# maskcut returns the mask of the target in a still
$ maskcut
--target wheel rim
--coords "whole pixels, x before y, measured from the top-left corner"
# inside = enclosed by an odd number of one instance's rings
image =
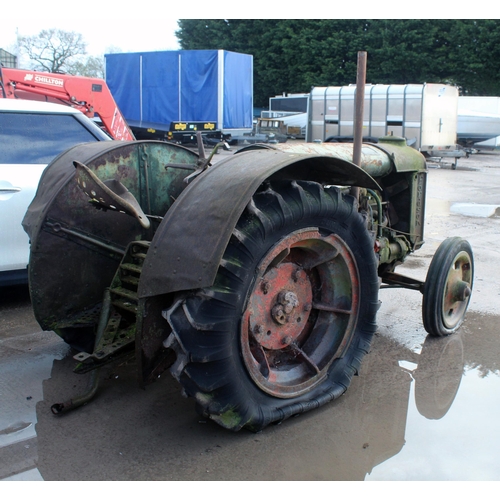
[[[452,329],[459,325],[466,311],[471,293],[472,283],[472,265],[470,256],[467,252],[463,251],[457,254],[451,265],[449,270],[443,295],[443,307],[442,312],[444,325],[449,329]]]
[[[292,232],[275,245],[258,265],[255,283],[249,295],[247,307],[242,318],[241,335],[243,360],[251,377],[260,388],[271,395],[282,398],[292,398],[309,391],[326,377],[332,362],[340,356],[348,346],[356,326],[360,292],[358,271],[355,260],[349,248],[343,240],[335,235],[322,236],[315,227]]]

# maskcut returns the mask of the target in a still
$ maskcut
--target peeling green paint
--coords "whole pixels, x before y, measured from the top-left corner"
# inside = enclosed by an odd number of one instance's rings
[[[219,415],[211,415],[210,418],[220,425],[227,429],[236,430],[242,428],[245,423],[246,422],[242,422],[242,416],[233,409],[231,409]]]

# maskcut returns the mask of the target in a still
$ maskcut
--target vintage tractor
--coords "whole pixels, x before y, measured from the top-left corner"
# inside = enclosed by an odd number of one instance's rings
[[[473,285],[473,256],[469,243],[459,238],[447,238],[436,252],[424,283],[395,273],[395,268],[423,244],[427,165],[422,155],[397,137],[385,137],[376,144],[362,144],[361,168],[352,163],[353,144],[249,145],[211,166],[211,159],[178,145],[155,141],[103,142],[76,146],[60,155],[45,170],[36,196],[22,222],[31,239],[30,289],[35,316],[44,330],[53,330],[78,351],[76,373],[95,373],[89,393],[52,407],[56,415],[87,401],[95,392],[101,365],[133,355],[140,382],[146,386],[169,368],[186,395],[195,399],[198,412],[226,428],[260,430],[267,425],[323,405],[345,393],[375,334],[380,287],[406,287],[423,293],[423,324],[430,335],[445,336],[455,331],[463,320]]]

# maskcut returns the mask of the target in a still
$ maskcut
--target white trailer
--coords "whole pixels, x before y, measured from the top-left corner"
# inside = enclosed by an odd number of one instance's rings
[[[380,85],[366,85],[365,90],[363,133],[365,140],[375,140],[388,134],[406,138],[408,144],[429,156],[443,157],[448,156],[456,158],[465,156],[465,152],[457,147],[457,132],[458,88],[443,84]],[[306,140],[310,142],[349,141],[353,139],[356,85],[339,87],[314,87],[310,92],[308,123]]]

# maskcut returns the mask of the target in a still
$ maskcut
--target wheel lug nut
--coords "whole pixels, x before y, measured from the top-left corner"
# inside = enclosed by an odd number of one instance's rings
[[[284,325],[287,321],[287,316],[284,310],[282,305],[278,304],[273,307],[271,314],[274,320],[279,324]]]
[[[264,330],[263,326],[261,325],[255,325],[254,329],[253,330],[255,334],[262,334]]]

